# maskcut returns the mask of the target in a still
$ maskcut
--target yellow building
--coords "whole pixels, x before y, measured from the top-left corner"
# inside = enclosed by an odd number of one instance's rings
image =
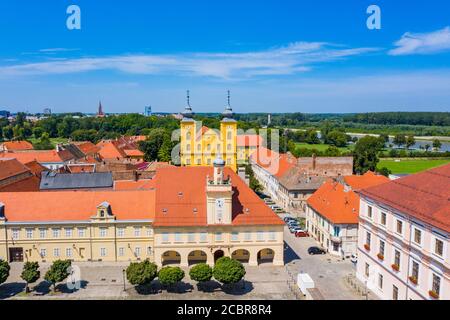
[[[185,266],[202,261],[212,264],[221,256],[230,256],[254,266],[267,261],[279,266],[284,264],[283,222],[239,177],[231,168],[225,168],[225,162],[218,157],[213,163],[213,167],[165,167],[158,169],[151,188],[146,190],[19,192],[0,193],[0,259],[12,262],[28,261],[49,262],[60,259],[69,259],[75,261],[133,261],[149,259],[160,266],[171,263]]]
[[[233,112],[228,99],[228,104],[225,110],[222,114],[222,118],[219,131],[205,127],[193,119],[194,114],[189,102],[189,92],[188,94],[188,104],[182,114],[183,118],[180,123],[181,131],[180,157],[182,166],[211,166],[214,160],[217,156],[221,156],[226,161],[226,166],[231,167],[235,172],[237,169],[237,122],[233,118]]]

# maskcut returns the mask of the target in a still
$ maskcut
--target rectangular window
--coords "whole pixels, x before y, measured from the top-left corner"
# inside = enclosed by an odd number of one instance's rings
[[[134,227],[134,236],[136,237],[140,237],[141,235],[141,227]]]
[[[380,223],[385,226],[386,224],[387,216],[385,212],[381,212],[381,216]]]
[[[27,239],[32,239],[33,237],[33,229],[26,229],[26,235]]]
[[[383,256],[384,256],[385,248],[385,242],[381,240],[380,239],[380,243],[379,254]]]
[[[275,231],[270,231],[269,234],[269,240],[273,241],[276,240],[276,235]]]
[[[151,227],[147,227],[146,230],[146,235],[149,237],[153,235],[153,231]]]
[[[370,248],[371,242],[371,235],[368,231],[366,234],[366,243]]]
[[[135,247],[135,248],[134,252],[136,257],[139,257],[141,253],[141,248],[139,247]]]
[[[245,233],[245,241],[251,241],[252,239],[252,233],[248,231],[246,232]]]
[[[123,247],[119,247],[118,251],[118,255],[122,257],[123,255],[124,257],[124,251],[125,251]]]
[[[188,242],[193,243],[191,242],[195,242],[195,233],[191,232],[189,232],[188,235]]]
[[[15,240],[19,239],[19,235],[20,231],[19,229],[13,229],[12,232],[12,239]]]
[[[175,234],[175,242],[182,242],[182,237],[181,233],[177,232]]]
[[[398,288],[394,285],[393,284],[393,288],[392,293],[393,291],[392,298],[394,300],[398,300]]]
[[[60,229],[55,229],[51,230],[53,231],[53,238],[59,238],[60,236]]]
[[[231,237],[231,241],[237,241],[239,240],[239,236],[238,232],[232,232]]]
[[[121,227],[117,228],[117,236],[120,237],[124,237],[125,233],[125,229],[124,227]]]
[[[147,247],[147,255],[150,256],[152,255],[152,247]]]
[[[432,291],[438,295],[440,294],[440,286],[441,278],[437,275],[433,273],[432,284]]]
[[[163,232],[165,233],[162,233],[162,242],[165,243],[169,242],[169,234],[167,232]]]
[[[417,282],[419,278],[419,263],[415,261],[412,261],[412,265],[411,276],[416,279]]]
[[[263,241],[264,239],[264,232],[262,231],[258,231],[257,234],[257,241]]]
[[[40,227],[39,232],[40,238],[46,238],[47,236],[47,229],[41,228]]]
[[[70,236],[71,238],[73,234],[73,230],[72,228],[68,228],[66,229],[65,230],[65,236],[70,238]]]
[[[383,287],[383,276],[384,275],[380,274],[379,273],[378,284],[379,289],[382,289]]]
[[[66,257],[70,258],[71,256],[72,258],[72,249],[70,248],[66,248]]]
[[[435,241],[435,249],[434,247],[435,254],[436,254],[442,257],[443,255],[443,248],[444,244],[442,240],[436,238]]]
[[[41,250],[40,248],[40,254],[41,258],[45,258],[47,254],[46,249],[42,248]]]
[[[336,237],[339,237],[340,231],[340,227],[335,226],[333,231],[334,233],[332,234]]]
[[[78,237],[82,238],[85,237],[86,232],[86,228],[78,228]]]
[[[200,232],[200,242],[207,242],[207,234],[206,232],[202,232],[201,234]]]
[[[54,248],[53,253],[54,257],[59,257],[60,256],[60,252],[59,248]]]
[[[421,230],[415,228],[414,231],[414,241],[415,243],[420,245],[421,243],[421,236],[422,234]]]
[[[400,251],[396,250],[395,249],[394,260],[394,264],[398,266],[399,268],[400,266],[400,260],[401,262],[400,258],[401,256]]]
[[[373,208],[370,206],[368,206],[367,214],[369,218],[372,218],[372,214]]]
[[[223,239],[222,234],[221,232],[217,232],[216,234],[215,232],[215,241],[222,241]]]
[[[403,232],[403,222],[399,220],[397,220],[396,229],[396,230],[398,234],[402,234]]]
[[[107,228],[105,227],[100,227],[99,230],[99,236],[102,237],[106,237],[107,235]]]
[[[370,274],[370,266],[367,262],[365,265],[365,276],[368,278]]]
[[[105,257],[107,252],[106,249],[107,248],[100,248],[100,255],[101,257]]]

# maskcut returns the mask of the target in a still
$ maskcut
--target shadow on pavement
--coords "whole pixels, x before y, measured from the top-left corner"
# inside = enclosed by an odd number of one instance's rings
[[[285,242],[284,245],[284,260],[285,264],[287,264],[295,260],[297,260],[301,259],[293,249]]]
[[[14,282],[12,283],[7,283],[0,286],[0,300],[3,300],[14,296],[24,291],[25,289],[25,283]]]
[[[230,295],[243,295],[253,291],[254,288],[252,283],[248,281],[244,280],[241,280],[241,281],[235,284],[228,284],[230,285],[224,284],[222,286],[222,291]]]

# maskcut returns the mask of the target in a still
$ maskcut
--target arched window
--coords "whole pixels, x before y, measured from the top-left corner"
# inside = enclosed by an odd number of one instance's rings
[[[189,144],[187,144],[186,149],[188,151],[192,150],[191,149],[191,145]]]

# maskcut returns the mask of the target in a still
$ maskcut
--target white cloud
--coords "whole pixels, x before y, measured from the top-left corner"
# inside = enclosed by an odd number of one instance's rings
[[[450,27],[447,26],[443,29],[428,33],[412,33],[408,32],[403,35],[395,44],[397,48],[390,50],[389,53],[391,55],[400,55],[423,54],[430,54],[450,50]]]
[[[76,73],[103,70],[112,70],[132,74],[161,74],[191,76],[202,76],[223,79],[249,79],[257,76],[278,75],[289,75],[309,71],[315,63],[331,61],[347,57],[359,55],[378,50],[377,48],[348,48],[320,42],[295,42],[283,47],[279,47],[261,51],[238,53],[192,53],[172,55],[126,55],[106,57],[74,58],[38,62],[0,66],[0,74],[12,76],[23,75],[39,75]],[[43,49],[51,52],[57,52],[63,49]]]

